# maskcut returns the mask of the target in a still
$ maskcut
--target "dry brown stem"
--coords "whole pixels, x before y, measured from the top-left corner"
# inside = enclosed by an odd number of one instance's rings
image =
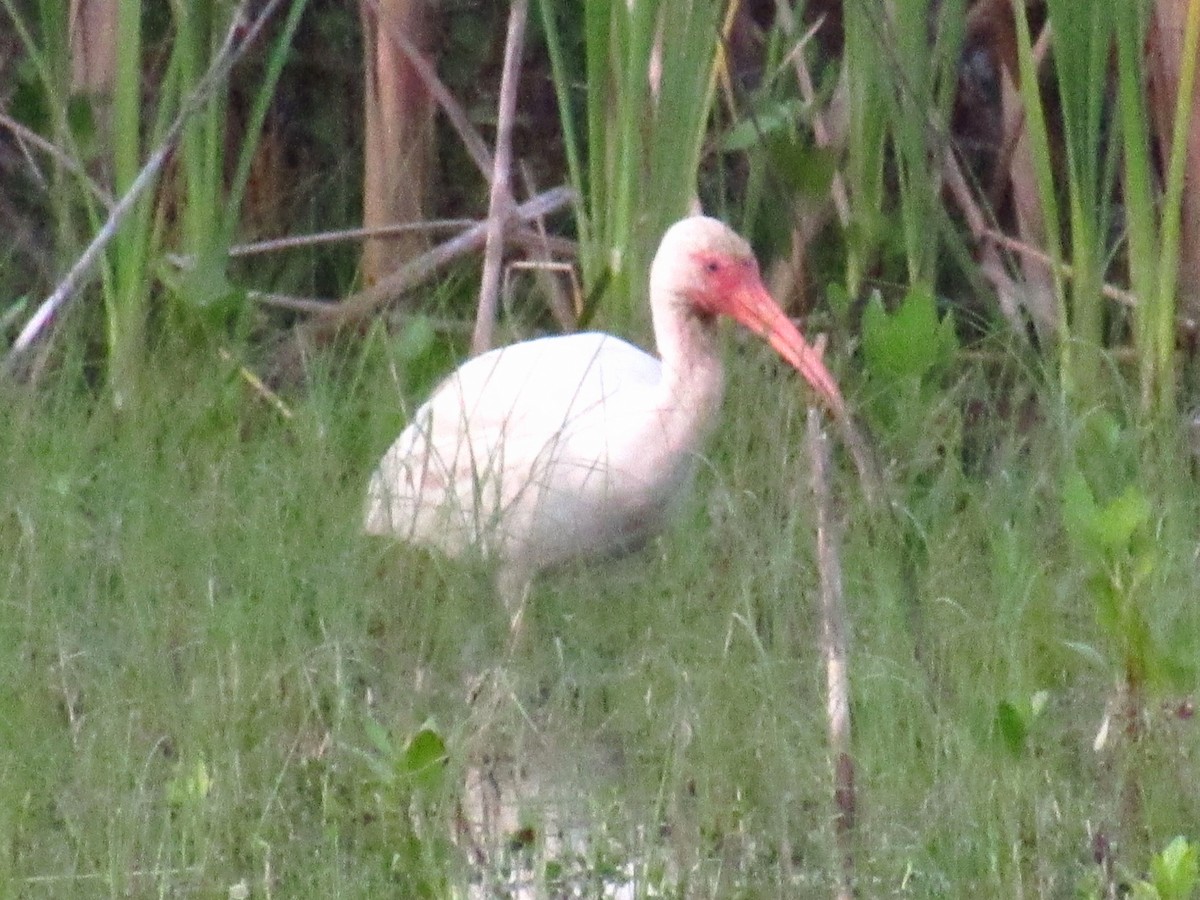
[[[268,368],[270,374],[266,381],[273,384],[299,381],[303,376],[304,364],[310,347],[326,342],[344,329],[363,325],[383,307],[414,287],[426,281],[455,259],[480,250],[486,242],[487,221],[473,225],[454,237],[409,262],[377,283],[347,298],[341,303],[317,307],[312,319],[296,328],[286,341],[276,348]],[[518,223],[526,223],[565,207],[574,201],[575,193],[567,187],[559,187],[543,193],[515,207],[510,227]]]
[[[1154,5],[1148,42],[1147,62],[1150,72],[1150,114],[1164,160],[1170,159],[1182,68],[1185,30],[1190,0],[1158,0]],[[1191,318],[1200,317],[1200,192],[1194,188],[1200,183],[1200,90],[1192,89],[1191,112],[1185,137],[1186,153],[1184,182],[1192,188],[1183,192],[1180,213],[1179,267],[1179,301],[1183,311]]]
[[[434,67],[420,50],[401,29],[388,28],[388,37],[402,52],[415,73],[421,80],[426,90],[440,108],[458,135],[470,157],[485,178],[490,176],[492,166],[491,155],[483,139],[471,123],[467,113],[450,92],[438,76]],[[377,8],[377,0],[366,1]]]
[[[854,858],[855,826],[858,801],[855,786],[855,768],[851,743],[850,692],[847,639],[847,619],[844,600],[838,530],[829,481],[829,445],[821,426],[821,414],[810,407],[807,418],[807,439],[811,469],[811,485],[815,500],[817,559],[820,587],[820,647],[826,670],[827,714],[829,749],[833,782],[835,837],[839,855],[836,898],[846,900],[854,896]]]
[[[472,341],[472,352],[478,355],[491,347],[500,285],[505,231],[513,206],[511,187],[512,131],[528,7],[528,0],[513,0],[510,12],[499,98],[495,155],[490,188],[485,251],[475,326]]]

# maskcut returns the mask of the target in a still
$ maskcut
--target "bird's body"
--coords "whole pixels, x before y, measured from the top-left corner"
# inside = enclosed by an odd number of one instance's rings
[[[632,548],[659,529],[672,500],[687,486],[695,465],[694,447],[706,430],[721,395],[720,371],[716,372],[704,397],[678,398],[699,401],[709,414],[689,417],[687,433],[672,427],[683,409],[666,394],[661,361],[621,340],[605,334],[587,333],[529,341],[491,351],[466,363],[434,392],[383,459],[371,483],[367,531],[393,534],[456,556],[473,548],[523,571],[515,579],[574,557],[604,555]]]
[[[365,526],[369,533],[388,534],[456,556],[475,550],[498,563],[501,581],[517,587],[537,572],[572,558],[605,555],[634,547],[662,528],[674,501],[686,491],[695,469],[698,450],[720,406],[724,381],[714,325],[717,313],[728,313],[764,336],[809,379],[836,412],[842,399],[821,361],[763,290],[749,246],[718,221],[695,216],[674,226],[663,240],[651,274],[651,301],[659,359],[611,335],[589,333],[536,339],[493,350],[465,363],[435,390],[384,456],[370,481]]]

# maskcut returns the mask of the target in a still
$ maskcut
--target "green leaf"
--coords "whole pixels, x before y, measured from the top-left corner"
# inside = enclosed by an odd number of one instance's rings
[[[1200,847],[1190,842],[1183,836],[1177,836],[1163,851],[1153,857],[1150,864],[1151,880],[1158,896],[1166,900],[1189,900],[1194,893],[1200,874]]]
[[[436,341],[437,332],[430,318],[424,315],[416,315],[407,322],[396,343],[398,353],[405,362],[409,362],[419,360],[429,353]]]
[[[437,731],[427,724],[413,736],[406,747],[402,758],[399,762],[403,772],[417,787],[426,790],[434,790],[440,786],[448,754],[445,742]]]
[[[71,97],[67,105],[67,122],[76,142],[79,154],[85,159],[91,159],[95,154],[97,147],[98,130],[92,100],[86,95],[79,94]]]
[[[838,283],[830,283],[826,289],[826,298],[831,309],[842,319],[848,316],[851,304],[851,297],[845,286]]]
[[[1104,506],[1101,510],[1098,522],[1100,538],[1112,549],[1124,548],[1129,546],[1136,532],[1149,522],[1152,510],[1148,497],[1136,486],[1130,485],[1117,497]]]
[[[8,102],[9,110],[14,119],[36,132],[43,133],[49,129],[52,119],[51,104],[43,84],[38,76],[35,66],[18,66],[14,86]]]
[[[181,762],[176,766],[175,773],[166,785],[166,798],[169,805],[176,808],[191,806],[198,804],[209,796],[212,786],[212,779],[203,758],[199,758],[191,765]]]
[[[1095,607],[1097,622],[1105,636],[1110,640],[1120,643],[1123,637],[1125,629],[1124,612],[1122,598],[1114,588],[1107,574],[1101,572],[1090,575],[1086,582]]]
[[[1102,506],[1097,503],[1094,495],[1082,473],[1077,469],[1072,469],[1067,475],[1063,490],[1063,510],[1064,524],[1071,539],[1082,549],[1093,553],[1104,554],[1130,549],[1135,534],[1149,522],[1152,510],[1148,496],[1134,485],[1129,485],[1115,498]]]
[[[1009,751],[1015,755],[1020,755],[1024,750],[1029,728],[1027,718],[1016,705],[1008,701],[1002,701],[997,705],[996,722],[999,733]]]
[[[806,145],[795,140],[789,134],[778,133],[765,137],[763,144],[772,170],[784,183],[787,189],[794,193],[810,197],[826,197],[836,169],[837,159],[836,153],[829,149]]]
[[[925,289],[914,285],[894,313],[887,314],[878,292],[873,295],[864,313],[863,322],[863,347],[866,364],[870,374],[891,379],[913,378],[919,380],[935,369],[943,366],[950,361],[957,347],[952,318],[948,316],[939,321],[933,294]]]
[[[1076,545],[1089,550],[1094,549],[1091,530],[1095,521],[1098,517],[1098,510],[1094,496],[1083,475],[1078,469],[1074,468],[1067,473],[1062,492],[1063,521],[1068,535]]]
[[[803,116],[807,106],[801,99],[793,99],[775,101],[753,115],[747,115],[723,136],[716,146],[722,152],[734,152],[743,151],[763,143],[765,138],[773,137],[782,133],[786,136],[790,135],[798,122]]]
[[[220,302],[234,290],[226,275],[226,266],[227,256],[225,252],[213,250],[204,252],[194,259],[193,264],[185,271],[180,287],[180,297],[189,305],[195,308],[209,307]]]
[[[224,246],[212,246],[195,256],[188,268],[184,269],[174,284],[174,294],[187,314],[188,320],[199,323],[204,328],[222,331],[233,330],[247,307],[247,291],[229,280],[226,274],[227,252]]]

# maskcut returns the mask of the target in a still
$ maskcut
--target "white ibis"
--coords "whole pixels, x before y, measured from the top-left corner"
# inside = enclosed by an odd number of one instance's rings
[[[455,556],[477,551],[497,563],[500,592],[510,602],[536,572],[576,557],[603,556],[634,547],[661,529],[674,499],[687,489],[696,465],[696,454],[718,410],[724,388],[716,329],[717,316],[727,315],[762,337],[809,381],[819,398],[840,418],[845,415],[841,392],[820,357],[767,293],[749,244],[719,221],[698,216],[679,221],[666,232],[650,270],[650,300],[658,358],[606,333],[585,333],[536,339],[493,350],[468,361],[441,383],[384,455],[369,484],[365,528],[368,533],[390,535]]]

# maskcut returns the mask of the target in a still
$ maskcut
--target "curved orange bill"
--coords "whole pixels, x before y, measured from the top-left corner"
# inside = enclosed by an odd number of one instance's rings
[[[845,419],[845,404],[837,383],[824,364],[821,354],[808,343],[800,332],[773,299],[757,277],[753,277],[726,296],[726,313],[751,331],[767,340],[780,356],[800,372],[835,416]]]

